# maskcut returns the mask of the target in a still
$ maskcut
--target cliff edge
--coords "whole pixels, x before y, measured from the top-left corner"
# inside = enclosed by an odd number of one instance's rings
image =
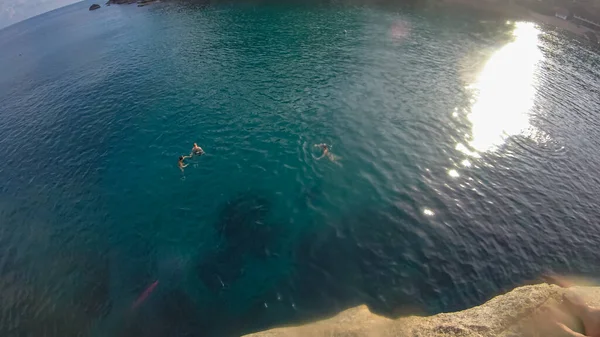
[[[535,324],[540,325],[539,317],[542,308],[560,306],[563,299],[563,294],[573,292],[582,297],[590,306],[600,306],[600,287],[573,287],[566,289],[553,285],[540,284],[528,286],[519,287],[503,295],[498,296],[479,306],[458,312],[439,314],[427,317],[412,316],[395,319],[390,319],[371,313],[365,305],[346,310],[329,319],[295,327],[283,327],[252,334],[246,336],[263,337],[282,337],[319,336],[353,337],[428,336],[445,336],[477,337],[496,336],[504,337],[513,336],[532,336],[537,328]],[[577,320],[567,316],[567,326],[577,329]]]

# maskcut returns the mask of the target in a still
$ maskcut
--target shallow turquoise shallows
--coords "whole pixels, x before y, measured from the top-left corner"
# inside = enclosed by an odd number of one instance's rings
[[[324,5],[224,4],[203,5],[164,3],[143,7],[114,5],[90,12],[87,0],[0,30],[0,336],[95,337],[234,336],[266,328],[325,317],[364,302],[375,312],[393,317],[406,313],[428,314],[467,308],[548,271],[596,276],[600,271],[600,57],[589,46],[551,29],[524,22],[513,22],[459,9]],[[207,154],[187,159],[183,173],[177,166],[178,156],[189,154],[195,141]],[[329,144],[330,156],[321,157],[320,143]]]

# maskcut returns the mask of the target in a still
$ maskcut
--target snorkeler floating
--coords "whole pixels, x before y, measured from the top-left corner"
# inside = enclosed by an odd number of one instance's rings
[[[195,142],[189,155],[185,156],[180,156],[178,162],[178,166],[183,173],[184,169],[184,168],[188,166],[190,164],[185,164],[185,159],[188,159],[193,157],[194,155],[199,156],[205,154],[204,150],[199,146]]]
[[[205,154],[205,151],[196,143],[194,143],[191,151],[189,155],[180,156],[178,162],[178,166],[183,173],[184,169],[189,165],[185,163],[185,159],[193,158],[193,156],[201,156]],[[330,152],[331,146],[325,143],[320,143],[313,146],[319,148],[323,151],[322,152],[321,156],[317,157],[313,157],[317,160],[327,157],[329,160],[334,161],[341,158],[334,155]]]
[[[193,146],[192,150],[190,154],[190,156],[194,155],[198,155],[199,156],[205,154],[204,150],[199,146],[198,147],[197,143],[194,143]]]
[[[191,158],[191,156],[181,156],[179,157],[178,166],[183,173],[184,169],[184,168],[188,166],[190,164],[185,164],[183,160]]]
[[[337,158],[331,153],[330,152],[330,146],[325,143],[320,143],[322,144],[316,144],[313,146],[321,148],[323,151],[321,156],[314,159],[320,160],[324,157],[326,157],[332,161],[333,161]]]

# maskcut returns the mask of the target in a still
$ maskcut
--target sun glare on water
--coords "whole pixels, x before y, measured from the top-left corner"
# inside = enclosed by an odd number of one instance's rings
[[[524,133],[530,128],[530,111],[533,106],[536,92],[536,70],[542,58],[542,54],[538,47],[538,37],[541,31],[532,23],[520,22],[515,25],[514,35],[515,39],[493,54],[487,62],[474,84],[469,87],[475,92],[472,106],[467,117],[472,126],[471,134],[467,136],[466,142],[474,152],[462,143],[457,144],[456,148],[470,156],[477,157],[480,152],[493,151],[503,144],[508,137]]]

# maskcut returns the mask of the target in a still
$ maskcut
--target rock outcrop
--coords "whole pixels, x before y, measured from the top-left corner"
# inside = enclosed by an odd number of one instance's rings
[[[158,2],[160,2],[160,0],[108,0],[106,4],[108,7],[112,4],[132,4],[137,3],[138,7],[141,7],[149,5]]]
[[[400,336],[423,337],[436,336],[487,337],[532,336],[537,328],[536,324],[540,323],[533,318],[540,317],[541,308],[560,306],[563,294],[567,292],[573,292],[581,296],[589,305],[600,306],[600,287],[574,287],[566,289],[554,285],[540,284],[517,288],[508,293],[498,296],[479,306],[455,313],[444,313],[428,317],[409,316],[396,319],[385,318],[372,313],[365,305],[346,310],[329,319],[296,327],[286,327],[269,330],[249,335],[255,337],[295,337],[306,336],[317,337],[321,336],[382,337]],[[568,326],[577,329],[576,320],[567,318]]]
[[[153,4],[161,1],[157,0],[140,0],[137,2],[137,6],[140,7],[142,7]]]
[[[137,0],[109,0],[106,4],[106,5],[115,4],[132,4],[137,2]]]
[[[92,4],[94,5],[91,5],[89,9],[90,11],[95,10],[101,8],[101,6],[97,4]]]

